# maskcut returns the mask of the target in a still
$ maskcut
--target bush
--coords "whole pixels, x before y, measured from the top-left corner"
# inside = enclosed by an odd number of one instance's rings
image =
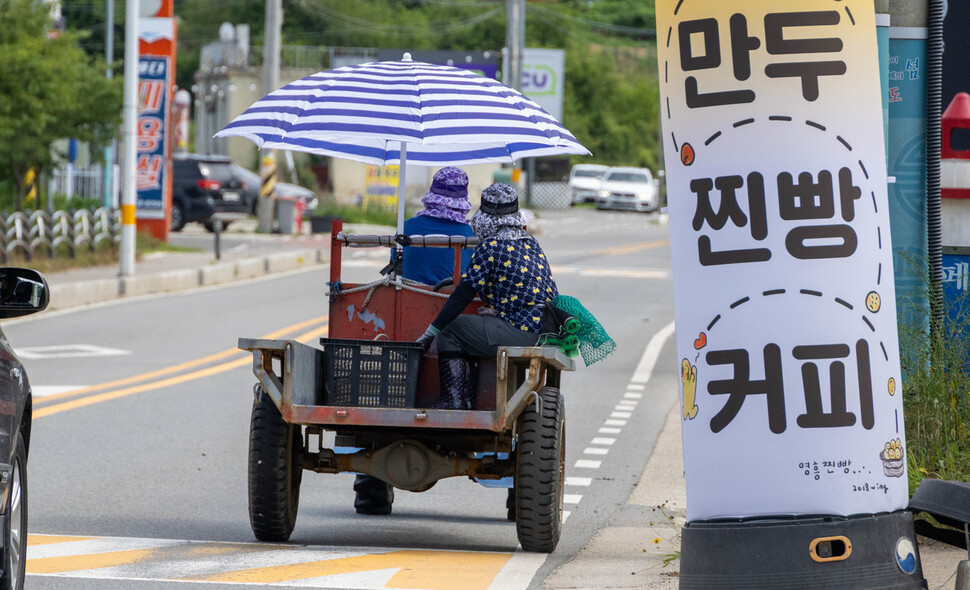
[[[313,216],[322,216],[339,217],[346,223],[357,223],[393,226],[397,226],[397,211],[391,211],[381,208],[364,208],[356,206],[329,203],[318,208],[314,211]],[[412,214],[406,211],[405,219]]]
[[[952,302],[944,308],[946,318],[939,332],[930,336],[928,327],[911,322],[900,322],[900,359],[903,370],[905,421],[907,440],[907,459],[910,493],[926,478],[965,481],[970,477],[970,431],[967,426],[970,420],[970,316],[964,311],[966,302]],[[908,315],[904,307],[902,316]]]

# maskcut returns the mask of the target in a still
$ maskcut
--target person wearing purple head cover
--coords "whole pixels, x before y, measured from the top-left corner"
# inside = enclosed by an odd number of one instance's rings
[[[472,206],[468,198],[468,175],[458,167],[444,167],[434,174],[431,187],[422,200],[424,208],[403,224],[403,235],[440,235],[473,237],[474,232],[465,219]],[[403,278],[431,285],[453,275],[454,267],[454,250],[447,248],[429,248],[406,246],[403,252]],[[465,249],[462,253],[461,268],[463,272],[471,257],[472,249]]]
[[[422,200],[425,208],[404,223],[403,232],[405,236],[438,234],[471,237],[476,234],[464,219],[472,207],[467,195],[468,175],[458,167],[444,167],[434,174],[431,187]],[[451,248],[405,246],[403,252],[403,264],[402,277],[429,285],[434,285],[443,279],[454,276],[454,252]],[[361,514],[384,515],[390,514],[393,501],[393,487],[381,480],[368,475],[358,474],[354,482],[356,512]],[[461,270],[464,271],[472,254],[472,249],[464,249],[462,255]]]

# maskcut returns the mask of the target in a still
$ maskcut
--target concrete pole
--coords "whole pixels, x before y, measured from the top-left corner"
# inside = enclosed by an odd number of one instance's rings
[[[280,50],[280,42],[282,18],[282,0],[266,0],[263,67],[264,94],[268,94],[279,88]],[[271,190],[268,194],[261,194],[258,203],[257,211],[258,219],[258,230],[263,233],[269,233],[273,230],[275,195]],[[275,150],[269,150],[264,157],[264,166],[268,162],[273,169],[273,176],[278,165]]]
[[[104,149],[103,194],[103,206],[109,209],[112,205],[113,197],[113,180],[114,176],[113,171],[115,147],[115,142],[113,139]],[[113,74],[114,32],[113,28],[114,20],[114,0],[107,0],[106,13],[106,21],[105,58],[107,66],[106,77],[109,79],[113,78]]]
[[[517,90],[521,90],[522,56],[522,50],[524,42],[524,4],[523,0],[507,0],[506,52],[503,67],[503,80],[506,85]]]
[[[504,81],[506,85],[521,92],[522,86],[523,51],[525,42],[525,0],[507,0],[507,20],[505,64],[503,64]],[[526,188],[524,201],[526,205],[531,204],[531,191],[532,177],[534,170],[534,162],[531,158],[521,163],[526,169]]]
[[[119,276],[124,277],[134,275],[136,223],[136,160],[137,122],[139,31],[139,13],[140,9],[138,0],[126,0],[126,23],[124,65],[123,134],[124,139],[123,158],[123,188],[121,202],[121,219],[120,269]]]

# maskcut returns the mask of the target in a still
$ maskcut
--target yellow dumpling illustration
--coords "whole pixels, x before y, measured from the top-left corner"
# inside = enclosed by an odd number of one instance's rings
[[[692,366],[687,359],[682,359],[682,379],[683,385],[682,414],[684,420],[692,419],[697,415],[698,407],[696,404],[696,386],[697,374],[696,367]]]
[[[881,298],[879,294],[874,291],[870,291],[867,295],[865,301],[866,307],[869,311],[873,313],[878,312],[881,306]]]

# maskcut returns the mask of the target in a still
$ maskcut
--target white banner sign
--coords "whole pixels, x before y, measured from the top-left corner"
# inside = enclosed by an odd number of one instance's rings
[[[905,508],[908,499],[894,289],[874,11],[871,0],[814,0],[723,2],[716,0],[657,0],[659,64],[676,306],[677,351],[681,363],[683,430],[688,520],[769,515],[874,513]]]

